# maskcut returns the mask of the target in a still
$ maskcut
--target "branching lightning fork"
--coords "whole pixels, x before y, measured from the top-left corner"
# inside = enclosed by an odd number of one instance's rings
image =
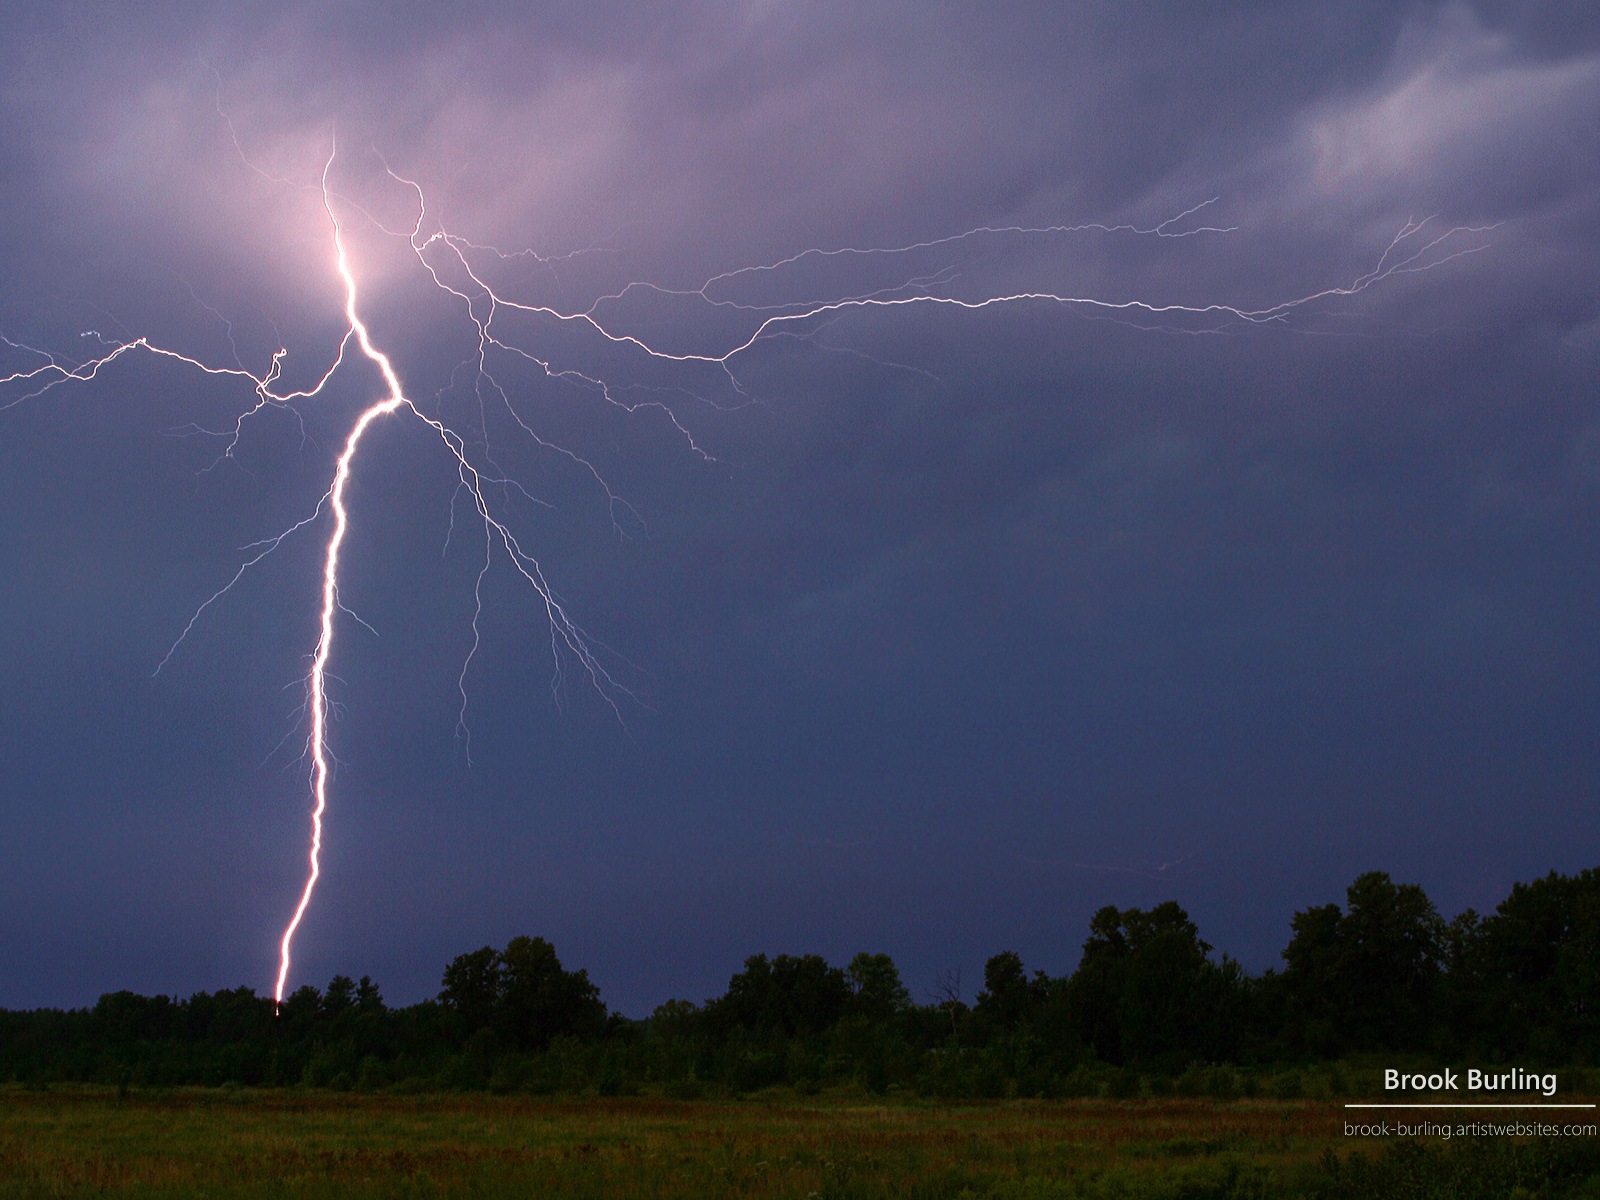
[[[947,266],[853,295],[754,304],[727,298],[729,286],[757,281],[781,286],[785,271],[802,263],[867,260],[891,263],[985,238],[1051,237],[1087,232],[1164,238],[1227,234],[1232,227],[1193,224],[1189,218],[1215,201],[1206,201],[1156,225],[1082,225],[982,227],[901,246],[806,249],[774,262],[721,271],[693,288],[671,288],[640,281],[599,297],[586,308],[568,309],[513,298],[491,282],[492,264],[516,258],[434,226],[422,186],[391,171],[388,176],[415,196],[416,219],[409,229],[383,231],[404,240],[431,281],[461,307],[478,335],[474,369],[481,403],[486,390],[537,445],[566,456],[604,489],[614,522],[626,505],[585,457],[539,437],[493,374],[491,353],[534,366],[552,381],[582,389],[629,412],[661,413],[693,452],[707,454],[671,406],[661,399],[633,400],[599,375],[553,364],[553,356],[536,353],[504,328],[510,319],[534,318],[599,339],[599,344],[673,370],[695,366],[721,371],[736,396],[747,397],[736,370],[737,361],[765,339],[812,334],[851,311],[929,306],[968,310],[1033,303],[1070,307],[1130,323],[1186,321],[1185,333],[1266,326],[1294,328],[1293,319],[1327,301],[1352,297],[1398,275],[1424,271],[1485,248],[1487,227],[1441,227],[1431,219],[1406,222],[1370,269],[1350,282],[1263,307],[1105,299],[1036,289],[966,298],[952,293],[954,274]],[[460,675],[460,735],[466,737],[467,673],[479,647],[482,583],[498,548],[539,598],[549,624],[559,688],[563,660],[572,659],[616,712],[629,690],[602,664],[591,641],[558,598],[539,563],[488,502],[493,488],[518,486],[456,431],[409,399],[393,362],[378,346],[362,315],[361,293],[338,210],[344,206],[371,217],[331,187],[336,147],[314,186],[327,219],[346,323],[331,364],[308,388],[279,391],[287,351],[280,347],[260,376],[240,365],[218,366],[138,336],[122,342],[89,332],[97,353],[78,361],[1,336],[10,352],[31,356],[31,363],[0,377],[0,412],[64,384],[95,382],[112,364],[141,352],[250,389],[255,398],[225,435],[224,457],[232,457],[248,420],[264,410],[319,398],[347,361],[358,356],[377,368],[385,393],[357,415],[338,454],[331,483],[307,517],[251,547],[230,580],[201,604],[155,670],[161,671],[204,613],[289,536],[331,514],[322,572],[318,634],[308,676],[311,833],[306,880],[281,939],[274,995],[281,1002],[291,973],[293,943],[318,885],[331,774],[327,685],[339,612],[339,559],[352,523],[345,496],[368,430],[383,418],[400,412],[432,429],[450,457],[484,531],[484,557],[476,582],[471,644]],[[635,294],[655,294],[738,315],[747,330],[713,349],[668,348],[626,330],[613,314]],[[266,181],[287,183],[245,161]]]

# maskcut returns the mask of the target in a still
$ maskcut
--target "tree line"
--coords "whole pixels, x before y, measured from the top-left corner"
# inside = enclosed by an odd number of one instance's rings
[[[1253,976],[1208,944],[1183,908],[1171,900],[1148,909],[1104,907],[1092,917],[1077,968],[1059,978],[1028,968],[1014,951],[994,954],[970,1003],[953,973],[922,1003],[913,998],[889,955],[862,952],[840,967],[815,954],[749,957],[721,995],[701,1003],[671,1000],[641,1021],[610,1012],[585,970],[566,970],[549,941],[530,936],[460,955],[446,966],[437,999],[391,1008],[373,980],[336,976],[325,989],[303,986],[277,1006],[248,987],[176,998],[109,992],[89,1009],[0,1011],[0,1079],[43,1087],[54,1081],[100,1082],[126,1088],[227,1084],[424,1090],[442,1088],[615,1093],[651,1090],[682,1096],[783,1085],[806,1091],[848,1082],[872,1092],[902,1089],[940,1096],[1135,1094],[1142,1088],[1189,1087],[1225,1094],[1269,1076],[1282,1094],[1293,1094],[1296,1069],[1374,1053],[1447,1061],[1583,1067],[1600,1058],[1600,869],[1518,883],[1491,914],[1463,913],[1447,923],[1421,889],[1372,871],[1351,883],[1344,900],[1294,913],[1282,967]]]

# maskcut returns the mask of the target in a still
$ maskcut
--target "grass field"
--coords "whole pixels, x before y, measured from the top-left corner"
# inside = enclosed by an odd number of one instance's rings
[[[1337,1182],[1323,1156],[1330,1147],[1344,1153],[1343,1110],[1325,1101],[1092,1100],[961,1105],[871,1104],[858,1100],[760,1098],[710,1103],[641,1098],[548,1099],[481,1095],[403,1096],[243,1090],[197,1090],[148,1095],[60,1089],[42,1093],[0,1090],[0,1198],[100,1195],[124,1197],[451,1197],[848,1198],[1047,1200],[1054,1197],[1201,1197],[1318,1195],[1467,1195],[1447,1175],[1490,1187],[1472,1194],[1512,1195],[1493,1181],[1494,1170],[1413,1145],[1408,1178],[1437,1181],[1445,1190],[1406,1188],[1393,1171]],[[1522,1196],[1600,1195],[1570,1163],[1556,1185],[1541,1187],[1537,1169],[1509,1160],[1507,1183],[1527,1177]],[[1524,1145],[1505,1139],[1499,1153],[1500,1159]]]

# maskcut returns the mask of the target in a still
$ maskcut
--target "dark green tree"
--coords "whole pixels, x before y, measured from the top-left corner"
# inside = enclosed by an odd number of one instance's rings
[[[439,1001],[456,1015],[466,1035],[492,1023],[504,989],[503,970],[498,952],[486,945],[479,950],[457,956],[445,969]]]
[[[1526,1048],[1544,1056],[1579,1054],[1589,1059],[1600,1057],[1600,872],[1592,869],[1571,877],[1554,872],[1529,884],[1518,883],[1493,914],[1476,924],[1468,936],[1458,936],[1450,966],[1451,992],[1459,1007],[1463,992],[1470,998],[1473,1010],[1470,1020],[1479,1042],[1508,1052]]]
[[[871,1023],[887,1023],[910,1007],[911,999],[894,962],[888,954],[870,954],[862,951],[852,959],[845,972],[850,992],[849,1009],[851,1013],[865,1018]]]
[[[357,985],[355,997],[358,1010],[365,1014],[384,1013],[386,1009],[379,987],[369,976],[363,975]]]
[[[1210,960],[1211,946],[1199,938],[1197,927],[1178,903],[1167,901],[1149,910],[1104,908],[1094,916],[1080,963],[1067,988],[1067,998],[1080,1036],[1103,1060],[1173,1068],[1192,1061],[1220,1061],[1235,1055],[1244,1030],[1244,977],[1237,964],[1224,956],[1220,963]]]
[[[173,1032],[178,1008],[165,996],[148,998],[129,991],[102,994],[92,1011],[95,1032],[105,1043],[116,1046],[126,1046],[142,1041],[151,1041],[168,1037]]]
[[[1123,914],[1113,906],[1104,906],[1091,918],[1090,934],[1083,945],[1079,965],[1071,977],[1067,988],[1068,1002],[1079,1038],[1103,1062],[1118,1064],[1124,1061],[1119,1019],[1119,1010],[1130,950],[1123,926]]]
[[[1448,930],[1420,886],[1394,884],[1385,872],[1368,872],[1358,877],[1348,889],[1345,911],[1332,904],[1297,912],[1292,923],[1294,934],[1284,953],[1286,965],[1281,982],[1286,996],[1289,1039],[1322,1056],[1361,1050],[1421,1049],[1431,1041]]]
[[[765,954],[748,957],[741,972],[734,975],[724,996],[707,1004],[706,1011],[712,1027],[719,1031],[740,1028],[754,1032],[783,1036],[801,1036],[824,1032],[841,1018],[852,995],[845,972],[830,965],[818,955],[780,955],[769,961]]]
[[[1014,1032],[1030,1019],[1043,994],[1041,981],[1029,979],[1020,956],[1013,951],[1005,951],[990,958],[985,965],[984,988],[977,996],[973,1012],[987,1032]]]
[[[650,1020],[650,1030],[657,1038],[687,1040],[697,1037],[701,1033],[702,1021],[702,1010],[692,1002],[673,998],[655,1008]]]
[[[495,1013],[497,1030],[509,1041],[527,1050],[542,1049],[558,1036],[593,1037],[604,1031],[607,1011],[585,970],[570,972],[564,970],[551,943],[542,938],[514,937],[499,956],[501,990]]]
[[[348,976],[336,975],[330,982],[323,995],[322,1008],[324,1018],[336,1019],[354,1010],[356,1006],[356,982]]]

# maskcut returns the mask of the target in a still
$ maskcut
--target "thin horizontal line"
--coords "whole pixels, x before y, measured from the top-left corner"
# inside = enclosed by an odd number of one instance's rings
[[[1345,1103],[1345,1108],[1425,1108],[1429,1109],[1444,1108],[1466,1109],[1483,1108],[1550,1109],[1592,1109],[1598,1106],[1594,1103],[1553,1103],[1549,1104],[1533,1103]]]

